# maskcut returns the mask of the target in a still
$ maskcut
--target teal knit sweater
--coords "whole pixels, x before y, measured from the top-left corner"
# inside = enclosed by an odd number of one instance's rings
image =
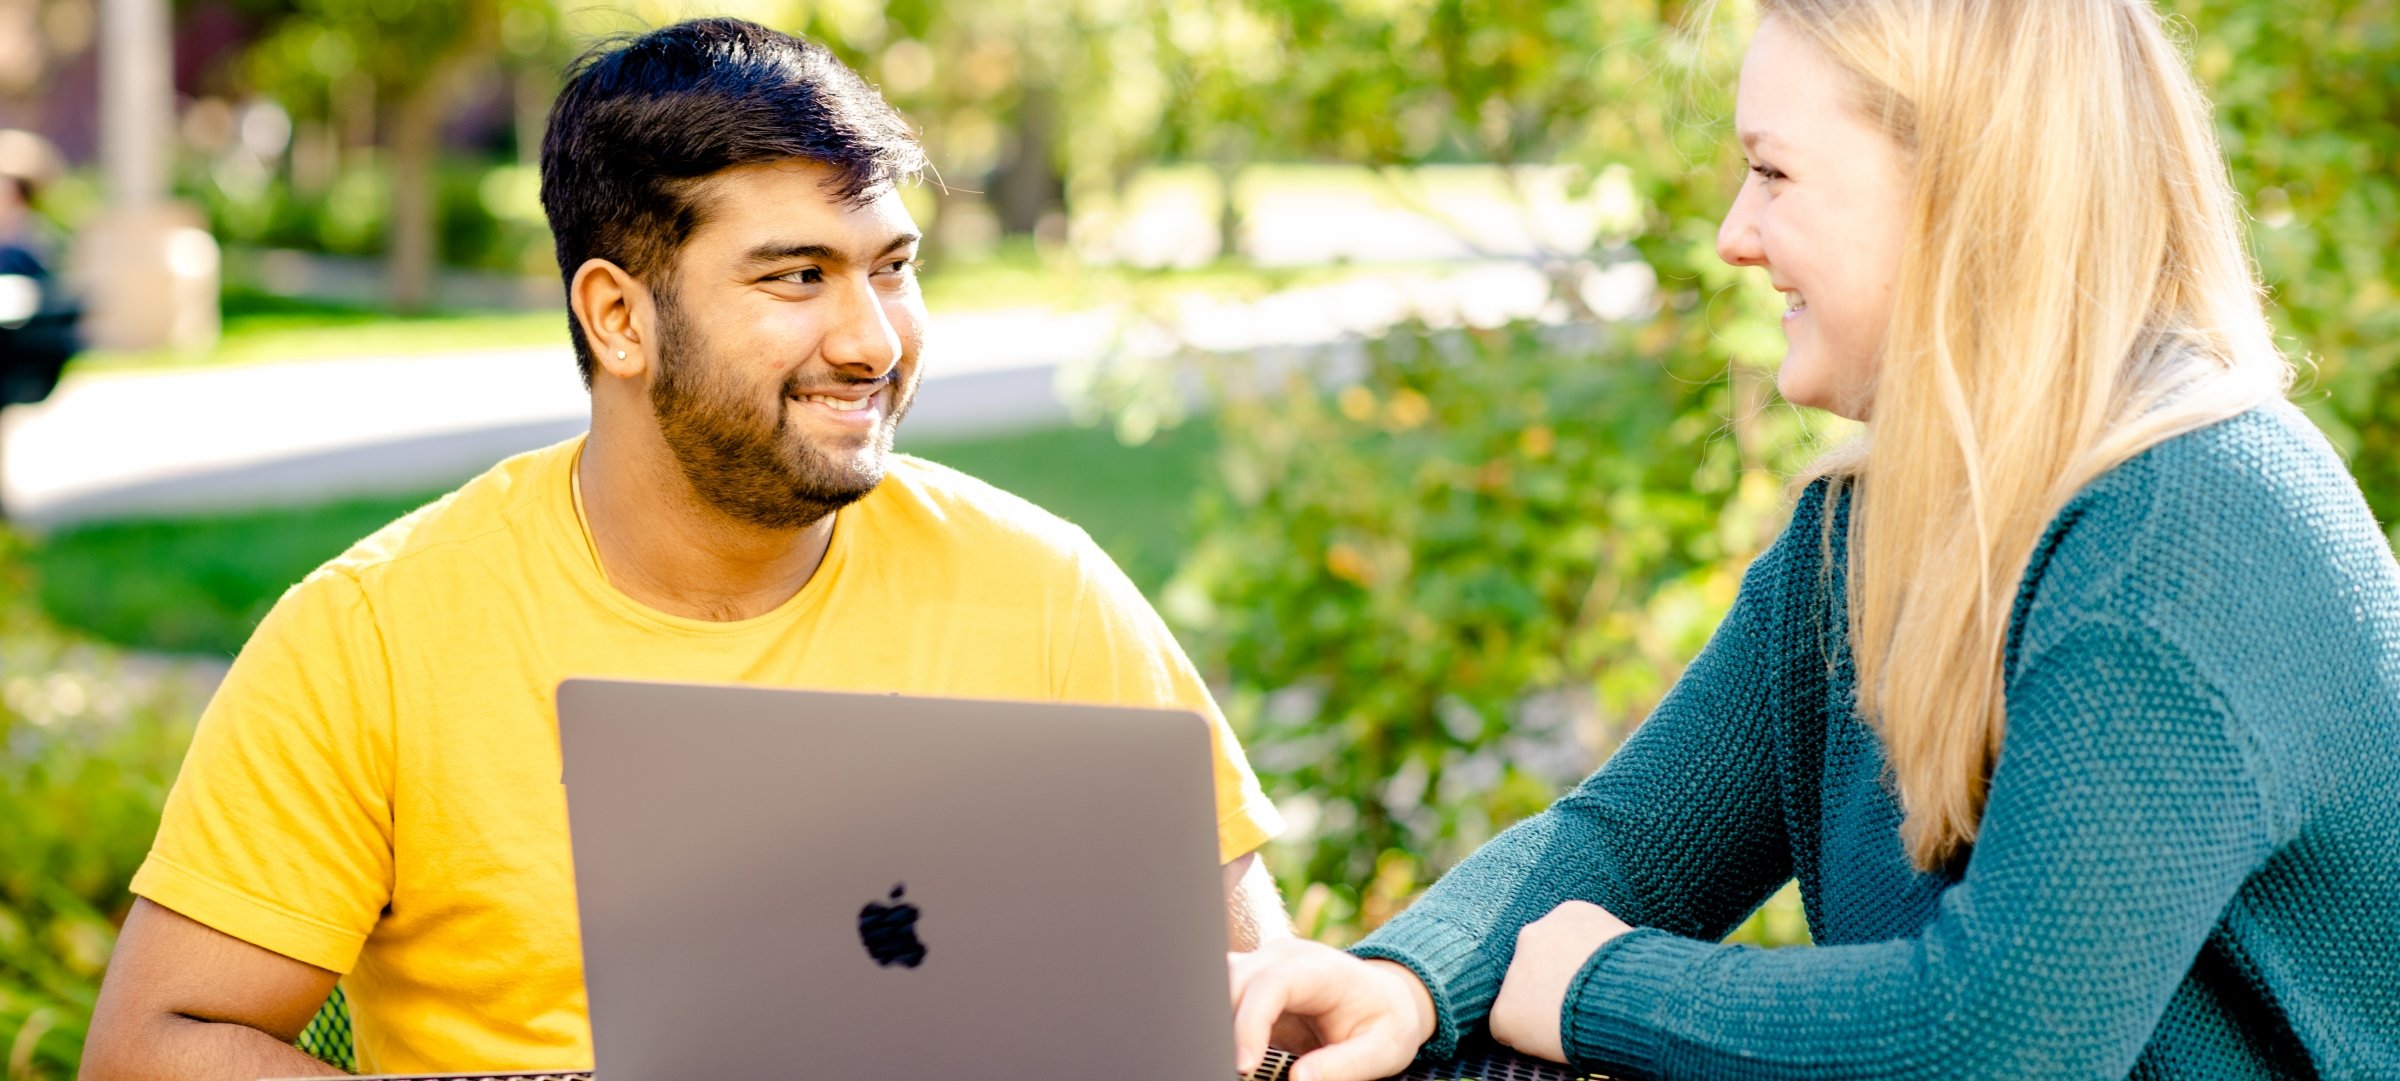
[[[1857,718],[1841,586],[1840,516],[1830,582],[1822,573],[1824,487],[1805,493],[1783,537],[1749,569],[1732,611],[1655,712],[1599,771],[1547,810],[1490,841],[1355,951],[1412,967],[1434,994],[1439,1056],[1488,1013],[1522,927],[1569,898],[1596,902],[1637,928],[1602,947],[1574,978],[1561,1020],[1565,1046],[1576,1065],[1628,1077],[1826,1078],[2400,1077],[2400,569],[2341,462],[2297,410],[2279,403],[2160,444],[2090,484],[2047,529],[2017,596],[2004,674],[2008,728],[1975,848],[1943,874],[1918,873],[1904,857],[1879,738]],[[1796,876],[1816,945],[1771,950],[1717,943],[1774,891]]]

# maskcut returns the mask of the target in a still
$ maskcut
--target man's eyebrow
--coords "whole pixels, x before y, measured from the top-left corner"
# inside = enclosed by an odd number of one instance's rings
[[[784,241],[772,241],[752,247],[739,259],[743,267],[757,267],[797,259],[812,259],[831,262],[842,262],[846,256],[832,246],[819,243],[800,243]],[[921,235],[913,233],[902,233],[889,240],[875,257],[880,258],[921,241]]]

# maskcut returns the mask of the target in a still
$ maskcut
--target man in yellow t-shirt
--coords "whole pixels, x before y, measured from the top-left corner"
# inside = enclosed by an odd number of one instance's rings
[[[565,273],[576,349],[594,398],[589,436],[515,458],[368,538],[291,589],[264,620],[210,705],[171,797],[93,1018],[84,1078],[277,1077],[327,1072],[288,1045],[340,978],[353,1008],[359,1064],[378,1072],[589,1068],[592,1059],[554,713],[556,683],[582,675],[1192,708],[1213,722],[1218,831],[1236,947],[1285,932],[1282,912],[1254,853],[1281,825],[1191,666],[1145,600],[1079,529],[958,472],[889,453],[892,432],[916,390],[924,313],[913,270],[919,236],[893,188],[923,162],[905,122],[823,48],[734,19],[677,24],[588,58],[560,96],[542,151],[543,195]]]

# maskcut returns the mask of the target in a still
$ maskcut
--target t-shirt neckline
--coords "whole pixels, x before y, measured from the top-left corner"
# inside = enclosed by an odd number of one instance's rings
[[[581,498],[580,462],[589,438],[588,433],[576,439],[570,453],[564,456],[565,483],[543,485],[564,496],[544,500],[557,512],[563,513],[562,534],[576,538],[581,545],[566,544],[577,582],[606,605],[637,621],[686,633],[705,635],[738,635],[793,622],[819,606],[831,592],[847,556],[850,512],[865,501],[835,513],[834,525],[825,555],[810,578],[793,595],[769,611],[743,620],[717,621],[677,615],[656,609],[622,592],[607,576]]]

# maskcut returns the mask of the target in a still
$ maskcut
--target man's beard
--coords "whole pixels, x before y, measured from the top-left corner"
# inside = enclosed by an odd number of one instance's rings
[[[692,488],[712,507],[740,521],[767,528],[791,529],[809,525],[867,495],[882,479],[893,430],[913,399],[914,383],[899,383],[896,370],[881,380],[857,380],[835,375],[832,380],[855,385],[892,381],[891,416],[870,435],[867,453],[841,461],[792,431],[788,403],[800,388],[798,370],[788,379],[770,417],[726,374],[732,365],[715,363],[704,340],[669,294],[655,294],[659,321],[659,371],[650,388],[651,403],[662,436]]]

